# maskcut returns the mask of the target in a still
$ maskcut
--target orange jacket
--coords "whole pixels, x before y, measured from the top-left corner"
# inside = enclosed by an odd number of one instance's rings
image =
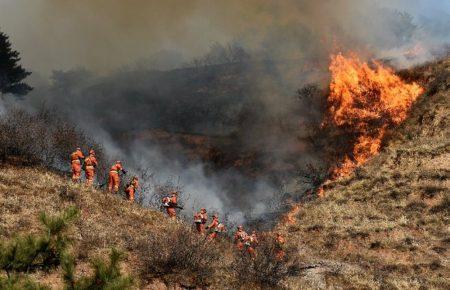
[[[247,240],[250,244],[250,246],[254,247],[258,246],[259,243],[258,238],[256,234],[253,234],[249,236]]]
[[[115,172],[115,173],[119,174],[120,171],[123,171],[123,168],[121,164],[117,163],[113,165],[110,170],[111,173]]]
[[[216,231],[219,224],[218,218],[214,217],[213,218],[213,219],[209,226],[206,228]]]
[[[98,166],[98,163],[95,157],[96,156],[91,155],[86,158],[85,157],[85,161],[84,163],[87,168],[89,166],[96,167]]]
[[[71,160],[72,162],[76,161],[80,161],[80,160],[85,158],[81,150],[77,150],[71,154]]]
[[[239,230],[235,232],[234,237],[235,242],[239,242],[243,243],[247,238],[248,234],[244,231],[242,231],[244,230],[240,231]]]
[[[132,187],[135,191],[136,189],[137,191],[139,184],[138,180],[137,180],[133,178],[129,184],[128,183],[127,188],[128,188]]]

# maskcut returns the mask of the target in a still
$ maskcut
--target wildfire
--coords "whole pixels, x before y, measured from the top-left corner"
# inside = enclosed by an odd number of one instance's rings
[[[362,62],[355,54],[348,57],[339,54],[331,57],[331,63],[329,67],[332,77],[328,99],[328,123],[352,133],[355,137],[352,153],[345,156],[340,165],[332,170],[332,178],[348,175],[357,167],[379,152],[386,130],[401,123],[406,117],[413,103],[424,90],[416,83],[409,84],[405,83],[390,69],[377,62],[373,62],[373,69],[368,63]]]
[[[295,204],[290,210],[284,217],[282,220],[283,220],[285,224],[294,224],[297,219],[297,216],[301,209],[300,204]]]
[[[380,62],[373,62],[373,69],[368,63],[362,62],[355,54],[348,57],[339,54],[331,57],[330,69],[332,78],[330,85],[330,93],[328,97],[328,110],[327,119],[323,125],[332,125],[343,130],[353,137],[352,152],[344,156],[339,165],[331,170],[331,179],[335,179],[349,174],[358,166],[363,164],[369,159],[378,153],[387,129],[394,127],[404,121],[413,103],[424,90],[416,83],[408,84],[403,82],[390,68],[386,68]],[[297,204],[285,215],[284,223],[289,224],[294,223],[300,210],[301,205]],[[317,191],[318,197],[324,197],[326,193],[322,185]]]

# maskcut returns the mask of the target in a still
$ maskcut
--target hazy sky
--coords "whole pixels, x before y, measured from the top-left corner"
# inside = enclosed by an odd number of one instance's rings
[[[232,40],[243,39],[251,45],[264,45],[263,34],[273,26],[281,27],[299,23],[309,26],[319,37],[323,37],[324,28],[336,24],[348,29],[353,17],[375,2],[409,12],[416,17],[422,15],[450,15],[450,1],[446,0],[334,0],[313,1],[309,0],[213,0],[68,0],[0,0],[0,29],[9,34],[15,46],[22,54],[24,64],[32,70],[48,75],[53,69],[68,69],[82,66],[100,72],[105,72],[134,62],[162,49],[178,49],[188,58],[205,52],[213,42],[225,43]],[[355,22],[354,29],[358,30],[359,25]],[[286,33],[288,38],[296,35]],[[368,33],[361,30],[361,35]]]

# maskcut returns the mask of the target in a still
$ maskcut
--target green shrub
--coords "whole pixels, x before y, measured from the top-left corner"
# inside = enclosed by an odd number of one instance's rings
[[[65,284],[65,290],[86,290],[93,289],[100,290],[129,289],[133,284],[133,279],[129,276],[124,276],[121,272],[119,263],[123,260],[124,254],[116,249],[112,249],[109,258],[109,263],[99,258],[92,260],[93,275],[89,277],[83,277],[77,280],[76,280],[74,275],[75,265],[75,260],[72,256],[68,255],[62,260],[63,277]]]
[[[5,290],[45,290],[50,289],[49,287],[41,285],[41,284],[34,282],[27,277],[23,275],[12,275],[12,276],[5,278],[1,278],[0,276],[0,289]]]
[[[62,257],[65,253],[71,241],[66,232],[69,225],[78,216],[78,211],[75,207],[70,207],[59,216],[53,217],[49,217],[46,213],[41,213],[40,219],[44,227],[43,232],[39,235],[35,235],[19,236],[8,242],[0,242],[0,269],[5,271],[9,278],[11,273],[29,272],[40,268],[47,269],[53,266],[59,265]]]

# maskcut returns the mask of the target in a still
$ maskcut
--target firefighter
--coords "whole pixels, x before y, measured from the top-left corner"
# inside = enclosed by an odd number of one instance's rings
[[[71,161],[72,177],[72,181],[75,183],[79,182],[81,177],[81,173],[82,167],[81,160],[85,158],[81,150],[81,148],[77,148],[71,155]]]
[[[205,208],[201,208],[201,210],[197,213],[194,216],[194,221],[196,228],[197,232],[200,234],[204,234],[205,232],[205,225],[208,219],[207,212]]]
[[[284,260],[283,259],[285,255],[284,246],[285,242],[286,242],[284,237],[282,236],[280,232],[277,232],[276,234],[274,246],[275,246],[275,255],[276,259],[280,260]]]
[[[138,177],[136,176],[135,175],[127,186],[125,190],[127,197],[128,200],[132,202],[134,201],[136,191],[137,191],[139,184]]]
[[[207,231],[208,229],[212,231],[208,236],[208,240],[213,240],[217,238],[218,234],[226,231],[226,230],[225,226],[221,223],[219,221],[218,216],[219,215],[215,214],[213,215],[213,219],[210,225],[206,227]]]
[[[237,226],[237,230],[234,235],[234,239],[236,246],[238,250],[243,250],[244,248],[244,244],[246,240],[248,235],[244,230],[242,225]]]
[[[94,180],[95,174],[95,169],[98,165],[98,163],[95,156],[95,152],[92,148],[89,152],[89,156],[84,160],[85,172],[86,181],[86,185],[92,186]]]
[[[178,198],[178,193],[177,191],[173,191],[170,197],[165,197],[162,199],[163,205],[166,209],[166,211],[169,217],[173,219],[177,218],[176,217],[176,208],[182,209],[182,207],[178,206],[177,202]]]
[[[116,193],[119,191],[120,181],[120,172],[121,172],[126,175],[126,172],[122,166],[122,165],[121,161],[116,161],[114,165],[111,168],[109,173],[109,177],[108,188],[111,193]]]
[[[253,258],[257,257],[256,256],[256,252],[255,248],[257,247],[259,243],[258,238],[256,231],[253,231],[252,234],[247,236],[244,244],[246,248],[246,253],[247,253]]]

